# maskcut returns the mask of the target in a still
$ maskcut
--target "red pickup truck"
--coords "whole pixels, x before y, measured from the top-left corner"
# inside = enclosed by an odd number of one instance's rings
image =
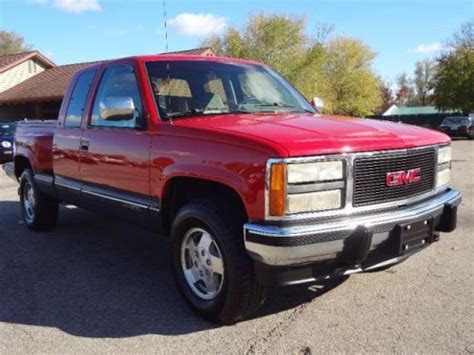
[[[19,181],[20,207],[25,224],[32,230],[51,230],[57,223],[59,204],[66,203],[131,221],[152,228],[168,242],[173,272],[181,293],[195,311],[214,321],[232,323],[249,316],[264,302],[267,287],[302,283],[382,268],[400,262],[439,239],[439,232],[451,232],[456,226],[457,207],[461,200],[460,192],[449,188],[451,161],[450,139],[445,134],[412,126],[374,120],[326,116],[318,113],[293,87],[267,66],[255,62],[225,58],[157,55],[135,57],[105,62],[82,70],[75,75],[65,95],[57,122],[25,122],[18,125],[14,145],[14,163],[5,165],[5,172]]]

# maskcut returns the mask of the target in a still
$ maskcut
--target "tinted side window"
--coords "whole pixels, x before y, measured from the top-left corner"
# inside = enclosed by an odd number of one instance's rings
[[[69,103],[66,114],[65,123],[65,127],[80,127],[83,114],[89,90],[96,73],[96,70],[91,70],[83,73],[79,76],[74,87]]]
[[[142,104],[136,79],[133,67],[129,65],[123,65],[106,69],[100,83],[95,100],[91,118],[90,126],[95,127],[135,128],[144,127],[144,122]],[[133,117],[129,117],[129,115],[125,114],[121,116],[120,111],[124,109],[133,109]],[[116,112],[112,116],[110,112]]]

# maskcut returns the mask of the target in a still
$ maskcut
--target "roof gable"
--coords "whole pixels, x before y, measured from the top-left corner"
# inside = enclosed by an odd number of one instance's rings
[[[73,76],[78,70],[95,65],[102,62],[89,62],[87,63],[83,63],[60,66],[55,67],[44,71],[1,93],[0,94],[0,104],[9,103],[31,102],[38,101],[48,101],[61,100],[67,88],[69,82]]]
[[[10,55],[0,56],[0,73],[2,73],[13,67],[14,67],[30,59],[34,58],[41,62],[48,68],[52,68],[56,66],[53,62],[43,55],[38,51],[32,51],[30,52],[24,52]]]

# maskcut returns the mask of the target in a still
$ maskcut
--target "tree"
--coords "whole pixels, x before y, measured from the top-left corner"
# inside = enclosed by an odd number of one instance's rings
[[[375,53],[367,46],[360,41],[346,37],[337,37],[329,40],[329,36],[334,29],[330,26],[323,24],[317,26],[314,36],[306,34],[306,23],[304,17],[291,17],[283,15],[267,15],[261,13],[255,16],[251,16],[245,28],[241,30],[231,27],[223,34],[206,39],[203,44],[212,47],[214,51],[220,55],[257,60],[265,63],[272,67],[288,80],[309,99],[314,96],[320,96],[325,102],[326,106],[325,111],[331,113],[364,115],[372,113],[374,109],[380,106],[380,98],[379,81],[372,71],[371,67]]]
[[[459,110],[466,114],[474,112],[474,51],[463,47],[461,47],[453,51],[442,55],[438,60],[438,70],[434,80],[434,100],[437,107],[441,110]]]
[[[455,33],[451,42],[451,46],[455,48],[465,48],[470,50],[474,50],[474,19],[462,25],[459,32]]]
[[[31,46],[26,44],[23,37],[13,32],[9,32],[1,30],[0,33],[0,56],[2,56],[27,51],[31,49]]]
[[[233,57],[243,57],[263,62],[269,65],[290,81],[296,80],[297,73],[300,68],[305,65],[308,52],[311,51],[312,44],[310,39],[305,35],[305,23],[304,18],[297,17],[293,18],[282,15],[278,15],[266,16],[262,13],[251,17],[245,29],[241,32],[231,26],[222,36],[214,36],[206,40],[204,44],[213,48],[218,54]]]
[[[451,43],[451,50],[442,54],[437,60],[437,72],[434,78],[434,100],[438,109],[443,110],[459,110],[466,114],[474,112],[474,20],[462,25],[460,31],[454,34]]]
[[[396,104],[399,106],[407,106],[413,103],[415,94],[412,84],[411,80],[409,78],[406,73],[401,73],[397,78]]]
[[[325,49],[322,67],[319,80],[321,80],[321,95],[326,102],[327,111],[335,114],[366,115],[372,114],[375,109],[381,105],[382,101],[380,93],[380,81],[376,75],[372,72],[372,64],[375,54],[370,48],[359,40],[347,37],[338,37],[329,41]]]
[[[380,80],[380,87],[381,105],[379,109],[378,108],[376,114],[381,114],[385,112],[394,102],[394,99],[392,87],[392,83]]]
[[[435,65],[433,61],[429,60],[425,60],[416,62],[415,73],[414,71],[415,76],[414,83],[416,95],[414,99],[417,105],[424,106],[428,105],[432,102],[430,93],[433,87],[433,81],[435,73]]]

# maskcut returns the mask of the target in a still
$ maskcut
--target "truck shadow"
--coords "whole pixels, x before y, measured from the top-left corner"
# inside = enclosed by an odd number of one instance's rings
[[[117,338],[148,334],[176,335],[196,332],[219,327],[194,315],[179,295],[169,271],[166,249],[162,242],[151,233],[109,218],[105,218],[74,208],[62,207],[60,221],[56,231],[47,233],[34,233],[27,230],[20,220],[18,202],[0,201],[0,322],[41,326],[54,327],[73,335],[87,337],[106,337]],[[338,286],[343,279],[319,285],[273,290],[266,304],[254,318],[259,318],[301,305]]]

